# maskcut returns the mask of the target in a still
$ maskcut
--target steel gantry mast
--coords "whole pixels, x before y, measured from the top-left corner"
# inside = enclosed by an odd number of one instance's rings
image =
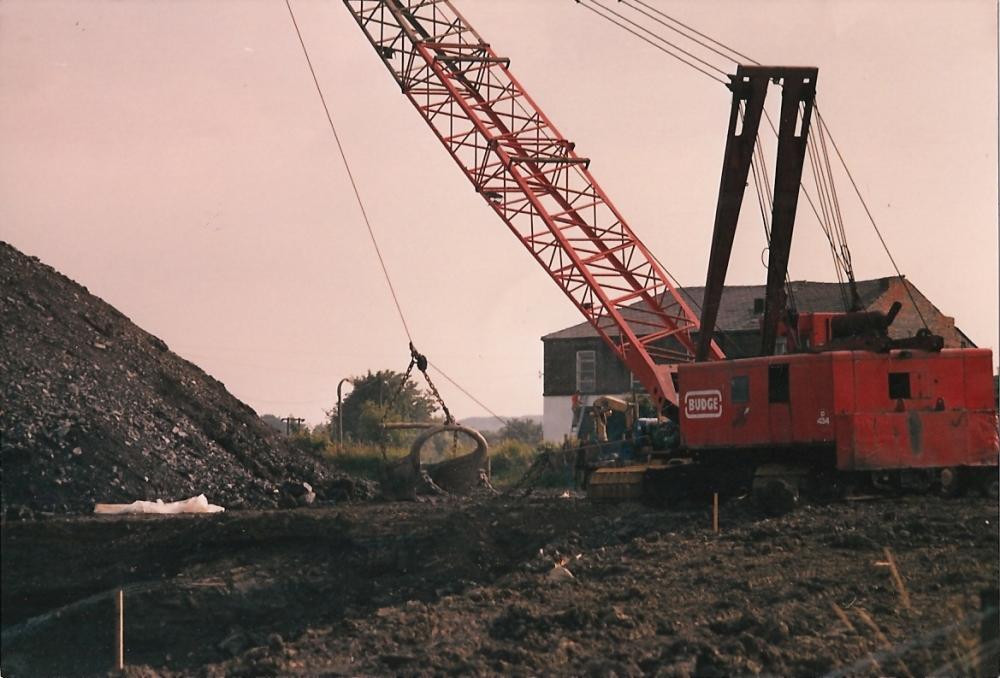
[[[698,329],[697,317],[588,171],[589,160],[576,154],[574,144],[565,139],[508,70],[509,60],[497,55],[448,0],[343,0],[400,87],[475,187],[653,397],[658,406],[677,401],[667,362],[692,361],[697,350],[691,334]],[[707,358],[724,357],[713,341]]]

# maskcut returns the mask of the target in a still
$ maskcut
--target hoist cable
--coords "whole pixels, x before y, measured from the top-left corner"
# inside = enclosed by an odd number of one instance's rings
[[[658,40],[670,46],[706,67],[717,72],[724,77],[728,75],[725,69],[720,68],[714,65],[661,36],[649,29],[602,4],[597,0],[589,0],[595,5],[636,28],[649,34]]]
[[[827,124],[820,113],[817,102],[815,109],[820,124],[828,135],[840,162],[851,183],[855,193],[862,205],[899,279],[903,281],[904,287],[924,327],[929,329],[926,320],[917,304],[910,286],[901,272],[865,201]],[[657,44],[619,22],[601,13],[585,4],[584,0],[575,1],[599,16],[623,29],[716,81],[720,81],[718,78]],[[758,66],[759,62],[718,41],[713,39],[665,13],[639,0],[633,1],[682,26],[688,30]],[[823,221],[813,201],[803,184],[801,187],[814,214],[823,227]],[[837,253],[836,258],[849,262],[851,258],[844,236],[842,246],[845,251]],[[689,40],[718,54],[718,52],[705,43],[688,36]],[[631,9],[648,17],[649,15],[641,11],[625,0],[618,0]],[[665,42],[665,39],[649,29],[642,27],[645,31]],[[773,132],[778,134],[765,109],[764,113]],[[684,34],[671,27],[666,26],[677,33]],[[853,265],[849,274],[853,276]],[[714,66],[710,66],[714,70],[719,70]],[[842,280],[839,271],[838,278]]]
[[[839,232],[841,240],[846,242],[846,234],[843,223],[843,218],[836,189],[835,183],[833,179],[833,174],[826,142],[827,135],[821,124],[818,128],[821,154],[828,179],[829,198],[831,199],[834,222]]]
[[[696,39],[673,26],[637,7],[624,0],[617,0],[621,3],[639,13],[673,31],[683,37],[729,61],[739,63],[739,59],[734,59],[731,55],[724,53],[713,47]],[[710,65],[714,69],[715,67]]]
[[[762,208],[766,210],[769,215],[773,213],[773,190],[771,185],[764,155],[759,136],[758,135],[751,158],[756,160],[761,176],[761,184],[760,191],[764,201]],[[765,230],[768,240],[770,239],[770,223],[765,223]]]
[[[701,32],[658,9],[647,4],[641,0],[635,0],[636,3],[643,6],[652,11],[681,26],[704,39],[736,55],[742,59],[755,65],[761,65],[759,62],[745,55],[723,43]],[[717,53],[718,52],[705,43],[698,42],[699,44]],[[631,6],[626,0],[618,0],[624,4]],[[688,36],[692,41],[699,42],[689,36]],[[660,23],[664,23],[663,22],[653,18]],[[676,31],[678,29],[671,29]]]
[[[680,56],[670,51],[639,33],[627,27],[627,26],[604,14],[587,4],[585,0],[576,0],[576,3],[638,38],[646,42],[655,48],[671,56],[681,62],[698,71],[715,81],[724,84],[728,84],[726,81],[699,67],[689,62]]]
[[[825,178],[816,160],[813,134],[807,144],[807,153],[816,189],[816,199],[819,203],[818,209],[804,181],[800,178],[800,188],[828,242],[843,306],[845,311],[851,310],[847,294],[844,288],[844,272],[845,268],[842,262],[841,250],[846,248],[846,233],[842,244],[838,243],[838,239],[832,229],[828,195],[825,189]],[[768,112],[764,109],[763,114],[774,136],[778,138],[778,132]]]
[[[898,267],[892,254],[876,223],[872,214],[858,187],[836,142],[824,118],[821,114],[817,103],[815,108],[818,120],[829,136],[832,145],[844,170],[876,233],[898,277],[902,282],[913,305],[925,328],[929,330],[928,325],[917,303],[908,283]]]
[[[814,141],[811,138],[807,144],[807,155],[815,184],[822,217],[821,226],[834,252],[834,262],[839,268],[839,258],[837,254],[837,240],[831,224],[831,216],[829,202],[825,184],[825,177],[818,160]]]
[[[410,366],[407,370],[407,377],[415,364],[418,366],[438,400],[447,417],[451,418],[450,412],[417,357],[424,358],[415,350],[412,336],[396,292],[390,277],[370,220],[351,168],[314,68],[293,10],[289,0],[284,0],[307,64],[316,90],[318,94],[337,147],[375,251],[383,274],[410,345],[411,357]],[[436,366],[433,367],[463,393],[499,420],[507,423]],[[405,386],[406,377],[404,377],[401,387]]]
[[[760,164],[763,170],[764,193],[768,203],[768,208],[769,212],[773,211],[773,188],[770,179],[770,175],[767,171],[765,158],[762,143],[758,134],[755,145],[755,148],[759,158]]]
[[[509,425],[510,421],[500,416],[456,382],[437,365],[430,361],[427,363],[436,370],[443,377],[460,391],[485,410],[493,417],[505,425]]]
[[[290,16],[304,54],[311,76],[320,99],[344,166],[354,192],[355,197],[373,245],[385,279],[403,327],[408,339],[412,342],[412,337],[398,298],[390,277],[366,209],[335,125],[314,68],[289,0],[285,0]]]
[[[847,244],[847,235],[841,210],[832,168],[827,147],[826,140],[829,135],[822,125],[818,125],[818,129],[823,158],[829,179],[829,186],[835,212],[840,244],[840,253],[851,288],[851,310],[859,310],[860,300],[857,290],[856,282],[850,250]]]
[[[756,137],[751,156],[751,167],[753,175],[755,189],[759,203],[767,248],[771,247],[771,228],[772,224],[769,220],[769,215],[773,214],[773,192],[759,134]],[[786,266],[785,277],[785,284],[787,295],[793,309],[797,307],[796,298],[789,271]],[[744,116],[744,111],[741,103],[740,114]],[[762,252],[762,265],[763,263],[763,250]]]
[[[818,126],[816,133],[811,136],[807,145],[807,151],[823,214],[824,220],[823,226],[831,245],[836,251],[834,259],[839,268],[843,266],[842,258],[839,254],[843,247],[842,230],[837,227],[837,214],[834,209],[831,190],[832,174],[829,170],[829,164],[821,161],[821,152],[816,141],[817,136],[822,134],[822,128]]]
[[[850,303],[844,285],[843,264],[841,260],[841,250],[838,239],[829,221],[828,209],[825,194],[822,188],[823,179],[818,168],[812,139],[810,139],[807,148],[810,165],[817,188],[817,193],[824,215],[824,220],[820,225],[828,242],[838,282],[844,312],[850,310]]]
[[[847,243],[847,235],[844,227],[842,214],[839,205],[833,173],[825,140],[826,135],[821,125],[817,125],[816,133],[809,141],[810,146],[815,146],[815,139],[819,138],[819,144],[815,154],[822,173],[827,195],[827,202],[832,220],[831,228],[837,243],[837,256],[834,262],[839,262],[838,275],[841,268],[847,278],[850,290],[850,301],[846,301],[847,293],[842,291],[845,297],[845,311],[858,310],[855,307],[859,301],[850,253]]]
[[[767,206],[767,202],[764,192],[763,183],[760,177],[766,170],[759,168],[759,161],[756,151],[751,155],[751,168],[755,191],[757,198],[764,228],[765,242],[770,246],[770,224],[769,219],[770,211]]]
[[[827,193],[824,189],[825,183],[825,178],[817,158],[817,152],[815,146],[815,134],[807,142],[807,154],[814,181],[817,188],[817,195],[823,215],[820,225],[829,245],[843,305],[845,311],[850,310],[850,303],[844,285],[843,265],[839,243],[839,238],[830,222],[830,216]]]

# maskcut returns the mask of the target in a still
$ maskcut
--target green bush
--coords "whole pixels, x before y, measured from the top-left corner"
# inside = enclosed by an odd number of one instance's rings
[[[502,440],[491,449],[491,459],[492,481],[495,486],[502,487],[515,485],[524,479],[527,473],[537,464],[541,467],[536,469],[530,481],[533,486],[557,488],[573,486],[573,467],[575,456],[572,451],[566,452],[551,444],[545,443],[536,446],[515,440]]]
[[[302,430],[291,435],[288,440],[291,447],[300,452],[318,456],[324,454],[329,444],[329,439],[325,436],[307,431],[308,430]]]
[[[376,446],[357,443],[346,444],[342,450],[338,450],[336,444],[330,444],[324,454],[334,467],[348,474],[358,477],[374,480],[380,480],[383,458],[380,449]],[[390,461],[406,456],[409,452],[408,448],[402,447],[389,447],[386,451],[386,456]]]

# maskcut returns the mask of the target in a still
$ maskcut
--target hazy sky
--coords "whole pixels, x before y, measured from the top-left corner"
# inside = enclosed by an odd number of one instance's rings
[[[335,403],[338,379],[378,368],[406,368],[406,339],[388,293],[282,0],[179,1],[3,0],[0,4],[0,237],[80,282],[216,377],[261,413],[296,414],[315,422]],[[819,66],[819,103],[904,273],[980,346],[997,347],[997,6],[994,0],[753,2],[647,0],[763,62]],[[487,405],[504,416],[541,412],[542,335],[579,322],[578,313],[468,183],[393,82],[340,0],[294,0],[296,12],[417,344],[430,358]],[[511,70],[576,148],[633,228],[683,284],[703,285],[729,108],[729,92],[567,0],[457,0],[458,7],[500,54],[511,57]],[[891,275],[893,269],[843,179],[838,184],[859,279]],[[833,280],[834,273],[822,233],[801,209],[790,269],[795,279]],[[762,231],[755,204],[745,210],[729,281],[762,285]],[[436,380],[454,413],[465,416],[485,413],[439,376]]]

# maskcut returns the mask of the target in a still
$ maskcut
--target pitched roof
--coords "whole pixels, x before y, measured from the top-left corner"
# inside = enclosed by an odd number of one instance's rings
[[[754,312],[755,299],[762,299],[765,295],[765,285],[745,285],[741,286],[726,286],[723,292],[716,326],[722,331],[759,331],[761,314]],[[792,281],[791,286],[796,308],[800,311],[827,312],[845,311],[840,283],[801,281]],[[862,305],[866,308],[889,289],[891,278],[879,278],[870,280],[858,281],[857,286]],[[588,321],[543,336],[542,341],[596,337],[597,333]],[[678,290],[695,313],[699,313],[704,294],[704,286],[678,288]],[[630,323],[639,317],[638,313],[629,311],[637,305],[624,310],[623,315]],[[648,331],[648,327],[641,325],[632,326],[640,335]],[[617,336],[617,331],[611,331],[612,336]]]

